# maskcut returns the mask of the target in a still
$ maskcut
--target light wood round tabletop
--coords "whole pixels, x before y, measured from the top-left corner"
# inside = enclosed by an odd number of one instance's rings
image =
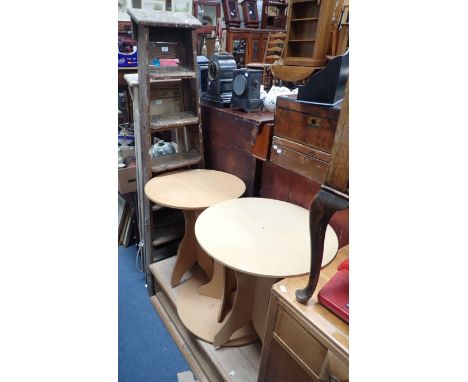
[[[194,210],[206,208],[216,203],[227,200],[240,197],[245,191],[246,187],[244,182],[239,178],[231,174],[214,170],[198,169],[184,171],[161,175],[151,179],[145,186],[145,195],[152,201],[161,205],[168,207],[186,210]]]
[[[310,263],[311,249],[309,227],[309,210],[287,202],[264,198],[242,198],[221,202],[212,206],[201,213],[195,224],[195,234],[200,245],[207,254],[224,265],[241,272],[257,276],[282,278],[306,274],[310,271]],[[332,261],[338,251],[338,238],[332,227],[328,225],[325,240],[322,267]]]

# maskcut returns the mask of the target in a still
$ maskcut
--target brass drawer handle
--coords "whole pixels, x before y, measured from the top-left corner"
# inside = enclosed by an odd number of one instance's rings
[[[312,128],[320,128],[320,118],[314,117],[309,117],[307,123],[307,127]]]

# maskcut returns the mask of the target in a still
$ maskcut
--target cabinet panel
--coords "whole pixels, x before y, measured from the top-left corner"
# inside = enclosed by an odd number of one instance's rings
[[[315,181],[320,184],[324,183],[328,169],[328,163],[314,157],[292,149],[282,145],[273,143],[270,158],[272,162],[277,164],[280,166],[295,172],[303,176],[308,179]],[[296,147],[303,146],[296,144]]]
[[[316,115],[303,113],[277,107],[275,114],[275,122],[274,135],[307,145],[326,152],[330,153],[333,145],[335,132],[337,121],[321,117]]]
[[[265,48],[270,31],[262,30],[236,29],[227,29],[227,37],[226,50],[234,55],[235,59],[238,64],[238,67],[242,67],[250,63],[262,63],[264,58]]]
[[[248,63],[256,63],[261,62],[263,61],[262,48],[262,35],[257,33],[253,34],[252,32],[249,46],[250,48],[250,52],[249,59]]]

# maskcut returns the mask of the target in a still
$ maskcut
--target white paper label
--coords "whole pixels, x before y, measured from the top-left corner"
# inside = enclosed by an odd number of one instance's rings
[[[246,77],[248,77],[248,73],[246,71],[245,76]]]
[[[157,99],[156,98],[155,103],[158,105],[162,104],[162,99]]]
[[[161,51],[164,52],[168,52],[168,47],[161,47]]]

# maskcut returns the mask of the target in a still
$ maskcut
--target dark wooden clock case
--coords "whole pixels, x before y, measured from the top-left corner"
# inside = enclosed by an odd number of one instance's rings
[[[257,6],[257,0],[245,0],[241,3],[243,14],[244,22],[244,26],[247,28],[258,28],[260,23]]]
[[[223,0],[222,5],[223,5],[223,9],[225,22],[227,27],[236,27],[236,28],[240,27],[241,23],[238,4],[237,0]]]

